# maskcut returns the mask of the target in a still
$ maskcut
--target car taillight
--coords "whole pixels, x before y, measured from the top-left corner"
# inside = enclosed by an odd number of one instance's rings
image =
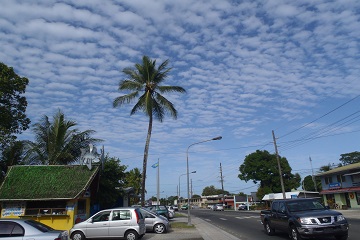
[[[140,221],[139,213],[135,210],[135,212],[137,223],[141,222]]]

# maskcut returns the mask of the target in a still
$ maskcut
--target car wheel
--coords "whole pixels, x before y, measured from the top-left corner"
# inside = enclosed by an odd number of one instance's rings
[[[302,240],[302,238],[298,232],[295,226],[293,225],[291,225],[290,228],[290,239],[295,240]]]
[[[139,236],[136,231],[130,230],[126,232],[125,235],[125,239],[128,240],[136,240],[140,237]]]
[[[165,232],[166,229],[164,225],[162,224],[156,224],[153,229],[155,233],[156,233],[160,234]]]
[[[71,239],[74,240],[84,240],[86,239],[83,233],[79,231],[74,232],[71,236]]]
[[[264,224],[264,228],[267,234],[267,235],[271,236],[274,235],[275,231],[273,228],[271,228],[267,220]]]
[[[344,234],[346,235],[341,235],[335,236],[335,239],[338,240],[347,240],[348,238],[348,234]]]

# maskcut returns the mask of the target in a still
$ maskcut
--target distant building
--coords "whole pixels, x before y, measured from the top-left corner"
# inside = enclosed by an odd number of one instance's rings
[[[333,169],[329,171],[317,174],[316,177],[320,177],[323,190],[319,193],[324,196],[323,197],[325,203],[332,208],[360,208],[360,163],[356,163]]]

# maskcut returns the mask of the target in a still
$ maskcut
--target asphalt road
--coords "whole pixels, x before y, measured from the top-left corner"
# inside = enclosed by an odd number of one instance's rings
[[[268,236],[265,232],[263,226],[260,221],[260,217],[258,212],[248,211],[215,211],[204,209],[191,209],[191,215],[198,217],[235,236],[242,240],[252,240],[256,239],[269,240],[288,240],[289,238],[286,233],[277,232],[275,236]],[[360,219],[348,219],[350,225],[349,236],[348,240],[358,240],[360,235]],[[329,239],[334,240],[334,238],[322,238],[321,240],[325,240]]]

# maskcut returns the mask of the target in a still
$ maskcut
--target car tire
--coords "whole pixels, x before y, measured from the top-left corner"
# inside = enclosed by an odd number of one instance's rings
[[[272,236],[275,234],[275,230],[272,228],[270,226],[268,221],[265,221],[264,225],[264,229],[265,229],[267,235]]]
[[[335,239],[338,240],[347,240],[348,238],[348,234],[344,234],[346,235],[339,235],[335,236]]]
[[[73,240],[84,240],[86,239],[84,235],[81,231],[74,231],[76,232],[72,233],[71,238]]]
[[[293,225],[290,226],[289,236],[290,234],[290,239],[293,240],[301,240],[303,239],[298,232],[295,226]]]
[[[137,232],[132,230],[130,230],[126,232],[124,237],[125,237],[126,240],[135,240],[139,239],[139,236]]]
[[[160,234],[165,233],[166,229],[164,224],[158,223],[160,224],[156,224],[153,228],[154,232],[158,234]]]

